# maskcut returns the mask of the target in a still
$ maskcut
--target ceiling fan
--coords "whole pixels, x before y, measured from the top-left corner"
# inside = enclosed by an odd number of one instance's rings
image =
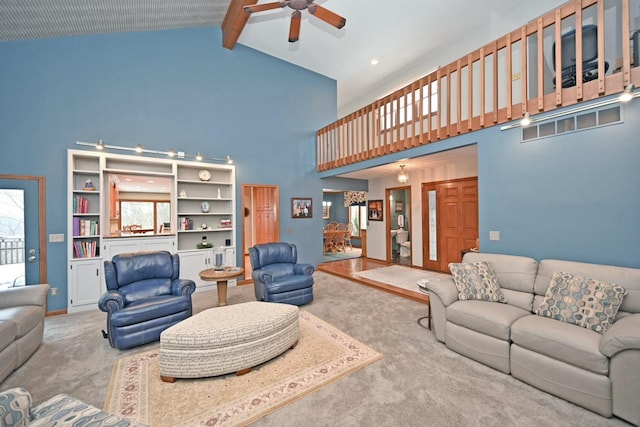
[[[248,14],[279,8],[283,8],[287,6],[294,10],[291,17],[289,36],[289,42],[293,43],[298,41],[299,37],[302,13],[301,10],[307,9],[313,15],[338,29],[343,28],[346,23],[346,19],[314,3],[314,0],[286,0],[281,1],[249,6],[244,6],[244,12]]]

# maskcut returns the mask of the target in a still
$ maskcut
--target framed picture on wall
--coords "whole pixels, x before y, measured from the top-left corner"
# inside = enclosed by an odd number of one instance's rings
[[[383,200],[369,200],[368,205],[367,213],[368,220],[377,221],[383,221]]]
[[[404,210],[404,202],[402,201],[396,201],[395,204],[395,210],[396,212],[400,212]]]
[[[312,198],[296,197],[291,198],[291,218],[312,218]]]

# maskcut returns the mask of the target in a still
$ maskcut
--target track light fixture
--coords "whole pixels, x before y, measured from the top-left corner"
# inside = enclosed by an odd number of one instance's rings
[[[618,99],[619,101],[624,103],[628,102],[633,99],[634,95],[634,88],[635,88],[634,84],[630,84],[625,87],[625,88],[623,92],[619,95]]]
[[[574,114],[598,108],[617,103],[623,103],[628,102],[637,97],[640,96],[640,91],[636,92],[634,84],[630,84],[625,87],[625,90],[618,95],[601,101],[586,105],[579,105],[565,110],[553,112],[546,114],[542,113],[534,117],[531,116],[529,112],[525,112],[524,117],[520,120],[500,127],[500,130],[503,131],[519,127],[526,127],[534,123],[540,122]]]
[[[205,157],[199,152],[195,155],[189,155],[184,152],[171,148],[167,151],[156,150],[143,148],[142,144],[138,144],[134,147],[130,147],[104,144],[103,140],[99,140],[97,143],[89,142],[76,141],[76,144],[82,146],[94,147],[96,149],[101,151],[106,150],[115,150],[133,152],[140,154],[148,154],[164,156],[171,158],[210,162],[216,162],[230,164],[234,164],[232,159],[228,154],[225,158]]]

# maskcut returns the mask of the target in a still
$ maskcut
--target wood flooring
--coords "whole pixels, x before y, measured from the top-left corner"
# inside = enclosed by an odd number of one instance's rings
[[[397,295],[420,302],[429,303],[429,297],[415,290],[415,292],[383,283],[360,277],[354,274],[359,272],[388,266],[392,264],[386,262],[365,258],[354,258],[345,260],[326,262],[318,265],[317,270],[321,271],[351,280],[364,285],[372,287]]]

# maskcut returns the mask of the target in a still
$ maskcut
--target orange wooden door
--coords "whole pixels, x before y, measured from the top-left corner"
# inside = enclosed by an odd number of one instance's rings
[[[256,244],[279,241],[279,188],[276,186],[243,184],[242,189],[243,221],[243,266],[245,270],[245,279],[251,279],[251,265],[248,254],[248,248]]]
[[[478,236],[478,194],[477,179],[457,181],[440,185],[439,209],[441,213],[439,226],[441,238],[439,248],[441,264],[440,271],[448,272],[448,263],[461,261],[461,250],[473,247]]]
[[[258,244],[279,241],[279,237],[277,211],[278,200],[276,195],[277,189],[273,187],[254,187],[253,191],[254,199],[255,220],[254,223],[255,239],[254,244]]]
[[[445,272],[449,272],[448,266],[449,262],[461,262],[461,250],[474,247],[479,232],[478,227],[478,192],[477,177],[464,179],[438,183],[424,184],[423,189],[423,227],[424,232],[423,240],[424,268]],[[428,195],[430,191],[435,191],[436,195],[435,201],[436,215],[428,209],[433,207],[433,198],[429,199]],[[432,254],[434,248],[430,246],[430,238],[435,238],[437,254]],[[435,231],[429,224],[435,219]]]

